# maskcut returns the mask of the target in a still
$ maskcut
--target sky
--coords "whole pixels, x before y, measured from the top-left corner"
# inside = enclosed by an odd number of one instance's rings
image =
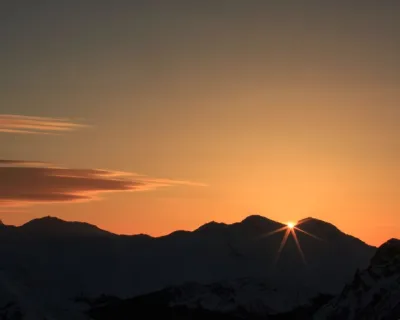
[[[400,36],[400,3],[394,0],[334,1],[261,0],[111,1],[6,1],[0,3],[0,218],[7,224],[20,225],[34,218],[51,215],[62,219],[88,222],[115,233],[163,235],[178,229],[192,230],[209,221],[234,223],[254,213],[282,222],[314,217],[334,224],[343,231],[377,246],[390,238],[400,236],[400,144]]]

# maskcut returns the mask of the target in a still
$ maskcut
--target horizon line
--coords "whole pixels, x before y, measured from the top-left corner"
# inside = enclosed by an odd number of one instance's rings
[[[190,233],[195,232],[202,228],[204,226],[214,223],[222,224],[228,226],[242,223],[252,217],[257,217],[262,218],[283,226],[287,226],[287,223],[285,223],[273,220],[265,216],[258,214],[252,214],[247,216],[240,221],[231,223],[219,222],[212,220],[204,223],[197,227],[191,230],[177,229],[163,235],[155,236],[145,233],[128,234],[126,233],[117,233],[101,228],[94,224],[88,222],[75,220],[67,220],[60,218],[56,216],[47,215],[36,218],[31,219],[23,223],[18,225],[6,224],[3,219],[0,219],[0,224],[1,224],[7,227],[11,227],[20,228],[34,221],[42,220],[47,219],[54,219],[66,223],[76,223],[85,224],[96,228],[102,231],[111,235],[120,236],[126,236],[130,237],[139,236],[146,236],[150,238],[155,239],[166,237],[171,235],[177,232],[186,232]],[[318,221],[329,224],[337,229],[344,234],[355,238],[365,243],[370,246],[378,248],[379,246],[369,244],[357,237],[346,233],[341,230],[335,225],[329,222],[316,218],[310,217],[306,217],[308,218],[301,219],[296,222],[296,224],[303,221],[303,222],[311,220]],[[389,239],[382,243],[383,244],[390,240]],[[0,209],[0,214],[7,211],[2,212]]]

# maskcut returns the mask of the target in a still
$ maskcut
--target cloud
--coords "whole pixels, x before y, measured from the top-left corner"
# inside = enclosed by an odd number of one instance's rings
[[[12,165],[21,166],[43,166],[50,165],[50,163],[46,162],[37,161],[33,161],[15,160],[6,160],[0,159],[0,166],[8,166]]]
[[[77,130],[81,128],[87,127],[87,125],[76,123],[68,119],[58,118],[37,117],[17,115],[4,114],[0,114],[0,132],[4,133],[27,134],[59,134],[64,132],[73,131]]]
[[[40,166],[31,166],[34,162],[15,160],[0,160],[0,178],[0,207],[16,207],[30,205],[40,203],[55,203],[89,201],[97,199],[99,194],[109,192],[126,192],[152,190],[161,187],[167,187],[176,185],[199,186],[204,185],[188,181],[168,179],[160,179],[148,177],[144,175],[107,170],[95,169],[83,169],[65,168],[46,166],[44,162],[39,162]]]

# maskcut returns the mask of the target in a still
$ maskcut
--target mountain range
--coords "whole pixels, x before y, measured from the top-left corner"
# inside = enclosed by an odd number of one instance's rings
[[[63,221],[52,216],[33,220],[19,227],[0,225],[0,316],[8,320],[63,319],[146,319],[153,314],[167,319],[242,318],[311,319],[360,319],[371,310],[386,317],[399,310],[400,296],[392,288],[399,287],[400,271],[398,267],[398,240],[393,239],[378,249],[342,232],[331,224],[311,217],[300,221],[294,237],[290,232],[284,247],[281,243],[288,226],[261,216],[250,216],[240,222],[232,224],[210,222],[193,231],[179,231],[157,238],[146,235],[122,236],[105,231],[87,223]]]

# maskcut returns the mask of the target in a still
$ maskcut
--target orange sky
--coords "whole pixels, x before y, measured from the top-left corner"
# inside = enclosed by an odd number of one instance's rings
[[[96,6],[48,3],[41,6],[28,5],[23,8],[8,3],[2,11],[6,13],[0,21],[0,39],[4,45],[0,53],[0,140],[2,159],[49,162],[40,166],[84,169],[65,179],[53,178],[57,170],[22,170],[26,163],[3,164],[0,170],[0,218],[10,224],[21,224],[32,218],[47,215],[88,222],[118,233],[166,234],[176,229],[193,229],[210,220],[236,222],[251,214],[259,214],[283,222],[312,216],[329,222],[371,244],[378,245],[390,238],[400,236],[399,164],[400,42],[397,32],[400,28],[399,5],[394,2],[379,4],[370,0],[357,5],[339,1],[329,5],[301,4],[294,0],[286,2],[245,2],[159,3],[153,6],[137,2],[100,4]],[[126,176],[132,185],[93,176],[87,169],[100,169],[142,174],[149,177]],[[21,192],[21,183],[37,187]],[[134,192],[138,181],[146,191]],[[10,205],[29,204],[23,208]],[[32,205],[33,199],[42,203]]]

